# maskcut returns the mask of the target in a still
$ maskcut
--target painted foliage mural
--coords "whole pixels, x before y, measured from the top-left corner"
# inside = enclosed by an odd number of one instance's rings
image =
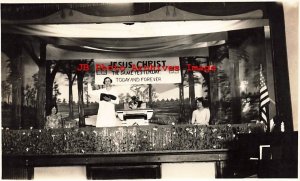
[[[115,86],[119,91],[118,97],[121,101],[115,106],[117,110],[127,109],[132,98],[143,103],[143,108],[153,109],[154,113],[149,122],[153,124],[190,124],[192,111],[196,108],[195,99],[202,96],[207,102],[211,112],[210,124],[247,123],[258,121],[259,83],[259,70],[265,59],[263,30],[257,29],[230,31],[228,35],[233,37],[225,44],[209,47],[209,57],[196,56],[186,57],[179,57],[181,78],[181,83],[167,84],[133,84]],[[46,115],[49,115],[52,107],[56,107],[64,121],[63,126],[70,127],[89,125],[93,127],[96,118],[92,116],[97,114],[98,102],[91,93],[93,89],[102,89],[101,85],[95,84],[95,74],[92,68],[87,71],[76,71],[79,65],[84,63],[94,68],[95,64],[94,59],[84,60],[47,60],[46,67]],[[2,85],[3,127],[16,127],[22,128],[37,127],[35,110],[37,110],[40,81],[38,70],[40,69],[34,54],[35,48],[25,45],[19,53],[19,58],[15,56],[8,57],[10,51],[2,52],[2,68],[3,72]],[[188,71],[192,66],[215,66],[217,71]],[[21,84],[20,100],[15,99],[17,95],[16,86]],[[12,117],[19,121],[13,124]],[[22,59],[22,63],[18,63],[18,59]],[[19,78],[22,73],[26,75]],[[23,112],[29,113],[21,116]]]

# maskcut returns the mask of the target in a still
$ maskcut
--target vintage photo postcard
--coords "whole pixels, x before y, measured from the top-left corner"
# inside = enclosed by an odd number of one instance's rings
[[[297,120],[298,24],[298,3],[282,1],[230,2],[162,2],[90,3],[1,3],[1,93],[2,179],[78,179],[82,180],[131,179],[167,179],[266,178],[298,178],[298,125]]]

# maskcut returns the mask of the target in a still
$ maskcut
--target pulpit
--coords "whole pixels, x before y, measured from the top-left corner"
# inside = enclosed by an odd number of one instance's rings
[[[127,126],[134,125],[149,125],[149,120],[152,118],[153,114],[153,109],[149,109],[145,108],[146,109],[127,109],[119,110],[118,109],[117,114],[119,118],[122,122],[123,125],[129,125]]]

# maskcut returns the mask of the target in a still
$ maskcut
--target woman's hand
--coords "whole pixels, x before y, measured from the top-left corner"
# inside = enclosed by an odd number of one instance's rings
[[[106,96],[103,97],[105,101],[111,101],[111,98],[110,98]]]

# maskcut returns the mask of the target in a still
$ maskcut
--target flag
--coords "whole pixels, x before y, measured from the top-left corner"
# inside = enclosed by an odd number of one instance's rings
[[[263,75],[262,68],[262,66],[260,66],[260,103],[259,107],[260,113],[260,121],[263,121],[268,127],[269,129],[269,121],[268,115],[269,113],[268,108],[270,100],[269,97],[268,90],[266,84],[265,79]]]

